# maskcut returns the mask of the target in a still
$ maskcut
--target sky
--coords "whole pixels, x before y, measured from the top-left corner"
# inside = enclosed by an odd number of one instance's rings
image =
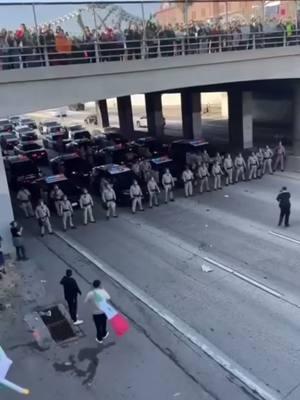
[[[2,3],[10,3],[10,0],[0,0],[0,29],[4,28],[13,30],[19,27],[20,23],[24,23],[28,26],[34,26],[34,18],[31,3],[29,0],[19,0],[23,3],[28,3],[28,5],[20,5],[16,6],[12,5],[6,6]],[[84,1],[76,0],[71,1],[78,3],[78,6],[74,4],[65,5],[63,0],[57,0],[55,1],[63,4],[59,5],[35,5],[38,24],[47,22],[72,12],[81,7]],[[118,0],[119,5],[123,3],[122,7],[128,12],[139,17],[142,16],[141,6],[138,4],[127,4],[121,0]],[[145,19],[149,18],[150,14],[159,9],[160,5],[158,4],[144,4]],[[36,0],[40,3],[46,3],[50,0]]]

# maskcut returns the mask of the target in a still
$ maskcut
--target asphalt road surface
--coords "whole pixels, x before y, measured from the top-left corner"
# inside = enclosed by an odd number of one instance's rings
[[[257,379],[259,388],[265,385],[281,399],[298,400],[300,395],[299,358],[300,304],[299,283],[300,217],[300,178],[298,174],[279,173],[272,176],[267,175],[261,180],[236,184],[217,192],[208,193],[185,199],[179,190],[176,202],[132,215],[129,210],[121,209],[119,218],[107,221],[99,203],[95,210],[98,223],[83,227],[80,212],[76,213],[75,220],[79,228],[68,232],[65,237],[77,245],[78,257],[83,257],[82,250],[107,265],[156,302],[159,310],[151,322],[151,332],[158,332],[160,323],[164,321],[163,314],[175,315],[184,324],[173,354],[174,359],[185,354],[184,341],[188,339],[190,329],[194,330]],[[202,354],[193,349],[193,357],[199,357],[199,365],[217,376],[214,384],[200,373],[200,381],[215,399],[243,399],[246,392],[233,394],[219,376],[218,363],[211,367],[212,359],[203,367]],[[279,211],[275,198],[282,185],[287,185],[292,194],[291,228],[276,227]],[[61,239],[45,238],[47,245],[63,259],[68,256]],[[81,271],[84,277],[94,267],[87,264]],[[61,230],[61,222],[54,218],[57,229]],[[188,371],[193,375],[195,366],[188,365]],[[26,225],[35,235],[37,227]],[[210,272],[203,272],[202,266],[210,267]],[[128,302],[128,314],[133,305]],[[236,381],[231,378],[236,391]],[[183,399],[193,399],[190,394]],[[137,297],[133,290],[132,297]]]

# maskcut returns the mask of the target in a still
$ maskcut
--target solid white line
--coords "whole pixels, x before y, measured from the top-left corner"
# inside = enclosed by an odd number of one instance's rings
[[[291,242],[296,244],[300,244],[300,240],[295,239],[291,237],[281,234],[278,233],[273,231],[269,231],[270,234],[278,237]]]
[[[283,295],[276,291],[262,284],[254,279],[247,276],[239,272],[220,263],[215,260],[214,260],[209,257],[204,257],[204,260],[220,268],[220,269],[224,270],[241,279],[256,287],[257,287],[266,292],[278,298],[282,299]]]
[[[118,272],[105,263],[101,261],[76,241],[64,234],[59,232],[55,232],[56,235],[67,243],[71,247],[82,255],[100,269],[108,276],[133,295],[140,301],[177,330],[181,334],[202,350],[206,354],[243,383],[249,388],[260,395],[264,400],[280,400],[277,393],[255,377],[245,369],[231,359],[194,329],[176,316],[150,296]]]

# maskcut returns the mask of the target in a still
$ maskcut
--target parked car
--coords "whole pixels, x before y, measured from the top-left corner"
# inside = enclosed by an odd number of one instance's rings
[[[69,109],[73,111],[84,111],[85,109],[85,104],[83,103],[77,103],[69,105]]]
[[[37,125],[35,121],[33,119],[25,117],[20,117],[18,122],[18,126],[27,126],[32,129],[37,129]]]
[[[141,116],[141,117],[137,119],[136,124],[137,128],[148,128],[148,123],[147,116]],[[166,124],[166,121],[164,117],[163,118],[163,125],[165,128]]]
[[[39,127],[38,128],[41,134],[44,135],[48,133],[49,133],[49,128],[54,127],[61,127],[61,126],[57,121],[53,120],[52,121],[48,121],[42,122],[39,123]]]
[[[35,134],[35,133],[30,127],[26,126],[16,126],[13,131],[13,133],[17,136],[15,137],[20,138],[20,135],[25,134]]]
[[[13,130],[13,126],[11,122],[7,119],[0,119],[0,134],[4,132],[11,132]]]
[[[13,152],[14,148],[19,142],[17,137],[12,133],[6,133],[8,134],[3,134],[0,139],[0,143],[3,155],[7,155],[11,152]]]
[[[36,143],[32,142],[28,143],[25,143],[21,144],[21,143],[16,146],[15,145],[14,151],[16,155],[21,155],[26,156],[36,163],[39,164],[48,164],[48,156],[47,152],[44,147],[43,147]]]
[[[58,185],[61,190],[67,195],[71,203],[74,208],[79,207],[79,201],[82,190],[79,186],[77,186],[63,174],[58,174],[36,179],[32,186],[32,194],[35,201],[36,201],[40,198],[42,198],[53,212],[55,209],[54,200],[50,196],[51,191],[52,191],[54,186]]]
[[[74,182],[79,185],[84,186],[89,186],[89,178],[91,170],[91,166],[87,161],[83,159],[76,153],[71,154],[64,154],[56,157],[50,160],[50,163],[53,174],[60,174],[62,173]]]
[[[187,140],[189,139],[179,139],[181,140],[176,140],[171,143],[171,152],[170,157],[173,159],[180,169],[183,169],[186,164],[187,153],[198,153],[206,150],[213,155],[215,152],[212,147],[205,139]]]
[[[120,206],[129,206],[131,203],[130,195],[129,191],[132,184],[133,180],[137,178],[132,171],[132,170],[125,166],[116,164],[108,164],[99,166],[93,168],[91,176],[91,182],[92,188],[94,193],[101,195],[100,190],[100,183],[103,178],[112,184],[115,191],[116,192],[117,202]]]
[[[79,143],[82,142],[86,142],[91,140],[91,135],[89,131],[82,129],[80,130],[78,130],[72,131],[70,136],[71,140]]]
[[[17,190],[23,185],[29,187],[35,180],[41,176],[40,171],[35,163],[30,159],[27,156],[19,155],[12,156],[6,157],[5,162],[5,166],[7,174],[8,182],[10,186],[13,190]]]
[[[88,124],[92,124],[97,125],[98,121],[97,115],[93,114],[89,115],[84,119],[85,124],[90,125]]]
[[[85,130],[85,128],[80,124],[71,124],[73,125],[66,126],[64,127],[70,137],[73,132],[78,131]]]
[[[59,118],[63,118],[67,117],[68,113],[67,114],[67,109],[65,108],[61,108],[55,111],[55,117]]]
[[[150,161],[152,168],[152,169],[156,174],[155,173],[155,177],[158,182],[161,182],[162,178],[162,176],[164,173],[166,168],[168,168],[172,174],[174,178],[176,178],[177,179],[179,174],[181,173],[176,166],[176,165],[172,159],[167,156],[161,156],[163,157],[152,158]]]
[[[67,133],[56,132],[52,132],[47,134],[43,137],[43,144],[46,149],[52,149],[59,152],[64,152],[68,143],[70,143],[70,140]]]
[[[10,122],[14,127],[18,125],[20,120],[23,117],[21,116],[15,115],[17,116],[11,116],[8,118]]]
[[[38,140],[38,136],[35,132],[31,131],[27,131],[29,132],[19,134],[19,140],[21,144],[29,143],[34,142],[36,142]]]
[[[94,155],[94,161],[95,165],[116,164],[129,164],[133,162],[138,156],[134,149],[128,145],[118,144],[119,145],[109,146],[99,150],[95,150]]]
[[[130,145],[134,147],[136,151],[141,157],[150,158],[166,155],[168,154],[168,146],[163,144],[158,140],[152,137],[142,137],[144,138],[140,138],[135,141],[130,143]]]

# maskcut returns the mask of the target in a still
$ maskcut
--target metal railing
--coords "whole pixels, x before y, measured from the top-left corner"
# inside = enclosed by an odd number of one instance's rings
[[[5,70],[38,67],[45,67],[61,65],[127,61],[134,60],[159,58],[192,55],[198,55],[202,57],[205,54],[209,54],[243,50],[244,51],[280,47],[300,45],[300,31],[294,31],[292,35],[283,30],[282,32],[265,33],[263,32],[230,34],[226,33],[210,35],[191,36],[166,38],[144,38],[140,40],[105,41],[98,40],[87,42],[74,42],[69,50],[63,51],[57,49],[55,43],[49,43],[42,45],[36,45],[17,47],[8,47],[0,49],[0,69]]]

